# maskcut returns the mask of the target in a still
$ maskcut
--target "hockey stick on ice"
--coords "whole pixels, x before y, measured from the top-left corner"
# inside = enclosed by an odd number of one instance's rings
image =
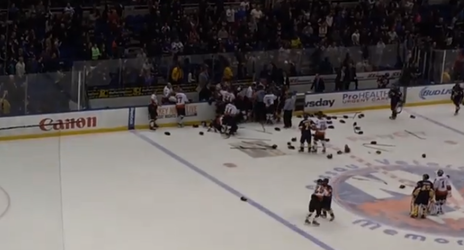
[[[254,131],[263,133],[268,134],[273,134],[271,132],[267,132],[265,128],[264,123],[260,122],[259,124],[262,126],[262,130],[256,129],[254,129]]]
[[[271,141],[271,139],[267,139],[255,138],[251,138],[237,137],[237,139],[243,140],[258,141]]]
[[[395,145],[383,144],[377,144],[363,143],[362,145],[367,148],[381,151],[385,152],[389,152],[391,151],[383,148],[385,147],[395,147]]]
[[[426,139],[418,135],[417,134],[407,130],[404,130],[405,132],[421,140],[426,140]]]
[[[247,149],[262,150],[266,150],[269,148],[259,147],[253,147],[237,146],[233,146],[235,147],[231,147],[231,149],[245,149],[243,150]]]

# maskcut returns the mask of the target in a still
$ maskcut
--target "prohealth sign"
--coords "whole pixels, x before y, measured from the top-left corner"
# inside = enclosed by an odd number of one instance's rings
[[[315,112],[319,111],[334,112],[344,112],[359,111],[371,109],[389,108],[390,102],[388,95],[390,89],[387,88],[383,89],[370,89],[354,91],[338,92],[314,94],[307,94],[305,97],[305,112]],[[450,102],[451,90],[454,84],[447,84],[445,85],[434,85],[414,87],[409,87],[406,93],[406,105],[412,105],[441,104]]]

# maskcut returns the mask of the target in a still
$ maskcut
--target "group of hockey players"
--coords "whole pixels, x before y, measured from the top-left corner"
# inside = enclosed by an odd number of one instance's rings
[[[237,131],[238,127],[237,123],[253,120],[257,122],[271,124],[279,120],[279,112],[282,108],[282,98],[279,97],[285,96],[285,90],[275,86],[266,86],[263,84],[257,83],[245,87],[237,86],[231,86],[227,84],[218,84],[215,92],[211,101],[215,103],[216,107],[216,117],[209,126],[209,131],[213,130],[229,136],[234,135]]]
[[[321,179],[317,180],[317,185],[314,192],[311,195],[311,196],[308,208],[310,213],[306,216],[305,223],[308,224],[312,224],[317,226],[321,224],[316,219],[320,217],[327,218],[328,214],[330,216],[329,220],[332,221],[336,218],[332,210],[331,206],[333,189],[329,183],[329,179]]]
[[[176,109],[177,117],[177,123],[179,127],[183,127],[183,120],[186,116],[185,105],[190,102],[185,93],[184,94],[179,86],[174,90],[170,89],[169,93],[165,93],[167,98],[169,102],[174,104]],[[158,110],[159,102],[155,92],[151,95],[150,102],[148,109],[150,118],[149,123],[149,128],[155,131],[158,127],[156,121],[158,118]]]
[[[439,215],[444,213],[443,207],[446,203],[447,198],[451,195],[452,188],[451,187],[451,183],[449,179],[449,176],[445,175],[443,170],[437,170],[437,176],[433,183],[429,180],[430,178],[428,174],[424,174],[422,180],[418,182],[412,193],[411,212],[411,218],[426,218],[427,215]]]
[[[244,86],[234,86],[226,82],[217,84],[209,104],[215,103],[217,116],[209,125],[209,131],[213,130],[230,136],[236,133],[238,128],[237,124],[240,122],[253,120],[262,123],[270,124],[280,121],[280,114],[282,110],[287,93],[285,87],[280,87],[273,84],[267,85],[258,82]],[[178,126],[182,128],[185,115],[185,106],[189,101],[185,93],[183,93],[179,87],[174,88],[168,83],[163,92],[163,98],[162,103],[175,104],[177,112]],[[148,109],[150,116],[150,128],[155,129],[158,127],[156,123],[158,115],[157,111],[159,104],[156,93],[152,94]]]

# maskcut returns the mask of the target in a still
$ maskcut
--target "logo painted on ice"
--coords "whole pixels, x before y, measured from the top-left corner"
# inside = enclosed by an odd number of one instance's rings
[[[419,97],[424,100],[425,100],[433,96],[442,96],[440,95],[450,96],[452,91],[451,86],[450,88],[446,88],[436,89],[434,90],[429,87],[425,87],[423,88],[422,88],[419,94]]]
[[[334,105],[335,101],[334,99],[326,99],[320,98],[319,100],[315,101],[307,101],[305,105],[305,107],[332,107]]]
[[[353,225],[390,235],[399,236],[409,240],[422,241],[433,241],[440,244],[452,243],[464,246],[464,166],[445,165],[431,162],[423,164],[418,162],[390,161],[385,159],[376,161],[376,167],[366,168],[352,164],[336,168],[323,174],[318,178],[330,178],[335,191],[334,198],[341,206],[363,218],[352,221]],[[445,207],[445,215],[435,216],[430,216],[425,220],[410,219],[409,213],[411,198],[411,192],[417,181],[421,179],[422,174],[427,173],[433,178],[437,169],[444,169],[447,174],[451,176],[453,188],[452,195]],[[406,189],[399,189],[399,185],[406,185]],[[437,234],[446,236],[433,237],[429,235]],[[313,184],[306,188],[313,189]],[[411,232],[401,231],[406,230]]]

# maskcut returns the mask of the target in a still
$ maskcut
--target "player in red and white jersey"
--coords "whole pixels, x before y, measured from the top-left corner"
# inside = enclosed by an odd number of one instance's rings
[[[452,188],[451,187],[451,183],[448,177],[445,175],[443,170],[438,170],[437,172],[437,176],[434,181],[433,185],[435,192],[435,203],[436,209],[437,214],[443,214],[443,206],[445,205],[447,197],[451,192]]]
[[[315,131],[314,139],[315,139],[313,146],[313,152],[317,152],[318,141],[319,143],[320,141],[323,149],[322,152],[325,153],[326,151],[326,143],[325,139],[326,135],[326,130],[328,129],[328,125],[326,120],[322,117],[318,117],[318,119],[314,121],[314,125],[313,127]]]
[[[185,93],[183,93],[179,91],[177,91],[175,95],[176,99],[176,103],[175,106],[176,106],[178,125],[179,127],[183,127],[183,120],[186,114],[185,109],[185,105],[190,102],[189,101]]]
[[[235,95],[231,92],[226,90],[222,90],[221,89],[220,94],[222,98],[222,101],[225,103],[230,103],[234,101],[235,99]]]

